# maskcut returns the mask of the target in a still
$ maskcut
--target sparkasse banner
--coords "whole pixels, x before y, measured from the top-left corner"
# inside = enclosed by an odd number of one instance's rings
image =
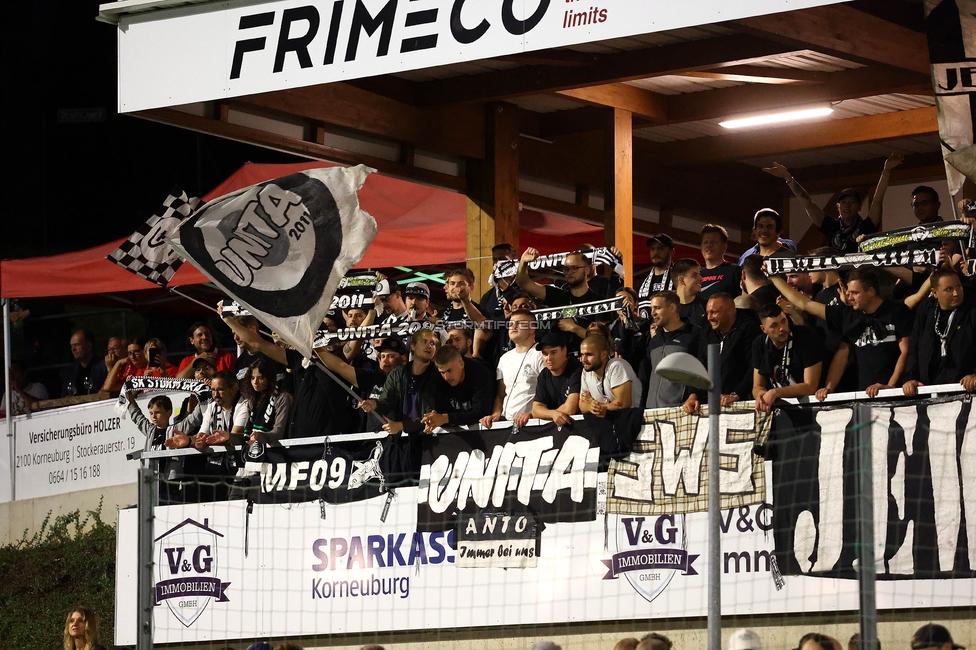
[[[314,85],[637,35],[837,3],[842,0],[691,0],[683,3],[656,0],[594,0],[585,3],[554,0],[284,0],[273,2],[215,2],[121,17],[119,24],[119,112],[128,112]]]

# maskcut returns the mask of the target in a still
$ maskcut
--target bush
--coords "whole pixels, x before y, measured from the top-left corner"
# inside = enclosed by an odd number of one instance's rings
[[[52,521],[50,512],[38,532],[29,538],[26,532],[20,541],[0,548],[0,638],[4,639],[4,646],[14,648],[62,648],[64,623],[68,613],[79,604],[87,605],[99,614],[99,628],[101,644],[111,649],[114,635],[114,608],[116,532],[114,527],[102,521],[100,504],[96,511],[89,511],[83,519],[79,511],[60,515]]]

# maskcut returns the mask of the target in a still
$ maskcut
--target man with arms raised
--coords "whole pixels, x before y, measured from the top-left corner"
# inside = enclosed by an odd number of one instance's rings
[[[493,422],[503,419],[513,422],[517,427],[525,426],[531,417],[532,399],[536,392],[537,384],[543,363],[542,354],[536,347],[536,322],[530,311],[521,310],[513,313],[508,322],[508,334],[515,347],[500,357],[496,373],[497,381],[497,390],[492,413],[480,420],[483,427],[490,428]]]
[[[705,262],[705,267],[701,270],[702,280],[702,286],[701,297],[706,300],[716,293],[723,292],[732,296],[736,296],[740,294],[741,274],[742,270],[739,265],[725,261],[725,254],[728,249],[728,233],[724,227],[714,224],[707,224],[701,228],[701,252]]]
[[[436,409],[425,413],[422,419],[425,426],[424,433],[432,433],[437,427],[456,427],[476,424],[483,418],[492,413],[495,389],[492,372],[476,359],[462,357],[456,347],[444,346],[437,351],[433,361],[443,381],[437,390]]]
[[[531,413],[533,418],[551,420],[561,427],[570,423],[570,416],[579,413],[582,366],[576,359],[569,359],[564,334],[557,332],[549,332],[536,347],[542,354],[544,367],[540,373]]]
[[[696,353],[699,346],[700,328],[684,321],[680,318],[678,297],[673,291],[664,291],[656,294],[651,298],[651,314],[654,334],[648,343],[646,357],[641,365],[640,378],[646,388],[646,396],[643,401],[644,408],[654,408],[679,406],[684,402],[685,386],[660,377],[655,371],[658,365],[665,356],[677,352]]]
[[[542,285],[530,279],[528,275],[528,264],[539,257],[539,251],[529,247],[520,258],[516,281],[517,285],[530,296],[538,300],[542,300],[551,307],[557,307],[581,304],[601,300],[601,296],[589,289],[587,275],[590,264],[583,254],[578,252],[568,254],[564,260],[563,269],[566,281],[564,290],[550,285]],[[583,317],[575,319],[563,319],[558,322],[559,329],[572,335],[575,339],[576,345],[584,337],[586,325],[595,320],[611,321],[612,317],[609,313],[594,317]]]
[[[794,289],[781,277],[771,277],[773,283],[792,304],[809,314],[825,320],[829,329],[841,333],[844,341],[853,347],[858,369],[858,390],[865,390],[869,397],[875,397],[881,389],[901,386],[900,379],[907,363],[909,339],[912,329],[912,314],[903,303],[881,299],[878,277],[874,272],[855,270],[848,277],[847,290],[850,306],[844,305],[824,306]],[[843,345],[831,363],[841,367],[846,361]]]
[[[904,375],[903,391],[907,395],[916,395],[918,386],[959,383],[968,391],[976,390],[976,311],[973,307],[974,301],[967,298],[959,275],[949,267],[941,266],[930,277],[934,297],[921,304],[916,312],[913,330],[910,339],[907,365]]]
[[[703,329],[696,355],[703,365],[708,366],[708,347],[712,344],[720,345],[722,406],[726,406],[751,394],[753,379],[750,373],[743,371],[752,367],[752,356],[753,342],[761,334],[756,315],[750,310],[736,309],[733,297],[725,293],[716,293],[708,300],[706,311],[709,327]],[[700,399],[698,393],[691,393],[684,403],[684,411],[690,414],[698,408],[699,402],[707,403],[708,393],[703,391]]]
[[[824,354],[823,344],[818,334],[809,327],[793,325],[779,306],[774,304],[763,307],[759,312],[762,333],[766,337],[757,337],[753,344],[753,382],[752,393],[757,411],[768,412],[777,399],[813,395],[818,389]]]
[[[630,408],[638,406],[641,393],[641,384],[633,370],[625,360],[610,357],[608,341],[602,335],[591,335],[584,339],[580,347],[580,360],[583,368],[579,406],[581,412],[590,413],[599,417],[605,417],[608,411]]]
[[[194,352],[181,360],[176,377],[181,378],[193,378],[192,362],[198,358],[206,358],[219,372],[225,370],[233,370],[236,359],[232,352],[217,350],[210,327],[202,321],[194,323],[189,329],[187,336],[190,345]]]

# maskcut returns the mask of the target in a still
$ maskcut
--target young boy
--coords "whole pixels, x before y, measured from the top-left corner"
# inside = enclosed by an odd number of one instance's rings
[[[145,416],[136,402],[136,391],[128,391],[126,395],[128,402],[127,410],[132,422],[146,437],[147,441],[145,449],[157,451],[172,447],[165,443],[173,438],[175,427],[171,422],[173,411],[172,402],[168,396],[162,395],[154,397],[149,401],[148,408],[149,418]],[[168,481],[172,480],[182,473],[182,466],[179,458],[172,458],[167,460],[164,466],[160,467],[159,501],[161,505],[177,502],[170,495],[170,485]]]

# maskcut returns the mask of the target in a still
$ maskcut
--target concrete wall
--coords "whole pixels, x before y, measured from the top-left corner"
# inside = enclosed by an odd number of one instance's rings
[[[137,498],[136,484],[81,491],[42,498],[0,503],[0,546],[13,543],[23,538],[26,529],[28,538],[39,529],[50,512],[52,520],[59,515],[80,510],[83,518],[87,511],[96,509],[102,499],[102,520],[115,526],[117,509],[136,504]]]

